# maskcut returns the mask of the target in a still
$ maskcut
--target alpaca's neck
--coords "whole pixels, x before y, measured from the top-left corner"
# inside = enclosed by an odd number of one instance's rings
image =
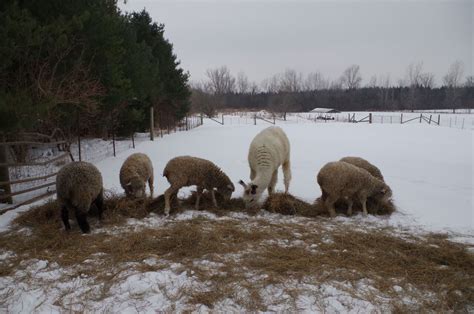
[[[271,180],[272,174],[272,172],[268,171],[264,171],[257,173],[255,179],[251,182],[259,187],[256,189],[263,192],[269,185]]]

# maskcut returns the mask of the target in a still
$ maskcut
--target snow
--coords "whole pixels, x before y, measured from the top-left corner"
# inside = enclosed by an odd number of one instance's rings
[[[372,162],[380,168],[387,182],[392,188],[395,202],[400,211],[392,216],[391,223],[396,225],[421,226],[432,231],[451,231],[463,233],[472,233],[474,224],[473,207],[473,131],[434,127],[424,124],[383,124],[317,123],[279,124],[286,132],[291,142],[291,157],[293,178],[290,187],[290,192],[294,195],[311,202],[321,195],[316,180],[317,171],[326,163],[347,156],[360,156]],[[247,159],[248,146],[254,135],[270,124],[259,121],[256,125],[221,125],[206,119],[204,126],[185,132],[178,133],[158,139],[154,142],[144,142],[135,149],[126,151],[113,158],[108,158],[96,164],[103,174],[105,188],[121,191],[118,178],[119,169],[124,160],[133,152],[142,152],[148,154],[153,162],[155,173],[155,189],[159,195],[164,192],[169,185],[162,175],[162,170],[169,159],[181,155],[191,155],[211,160],[223,169],[235,184],[236,188],[235,196],[241,195],[243,191],[241,186],[237,183],[239,179],[248,180],[249,173]],[[193,188],[188,188],[180,190],[180,196],[184,196]],[[276,189],[283,190],[282,173]]]
[[[277,121],[287,134],[291,143],[291,158],[293,178],[290,187],[291,194],[310,202],[320,196],[320,190],[316,182],[317,171],[326,163],[347,156],[361,156],[378,166],[393,191],[394,199],[399,211],[388,218],[358,215],[354,217],[339,216],[335,219],[341,223],[354,223],[375,228],[389,225],[413,232],[430,231],[449,232],[453,241],[474,243],[473,170],[474,139],[472,130],[437,127],[426,124],[380,124],[316,123],[292,115],[287,122]],[[116,265],[124,269],[103,298],[98,298],[104,285],[82,275],[75,267],[61,268],[56,264],[40,260],[31,260],[25,269],[7,277],[0,277],[0,295],[6,299],[0,306],[0,311],[13,312],[60,312],[64,311],[111,312],[143,312],[195,310],[200,312],[223,311],[241,312],[245,310],[232,299],[223,299],[211,309],[203,305],[190,309],[186,297],[180,295],[182,289],[206,289],[205,283],[198,282],[192,273],[183,272],[177,263],[157,271],[141,273],[129,265]],[[156,196],[163,193],[169,185],[162,175],[162,170],[169,159],[181,155],[191,155],[211,160],[223,169],[236,185],[235,198],[242,194],[242,187],[237,183],[239,179],[248,180],[249,172],[247,160],[248,146],[254,136],[269,124],[260,120],[253,126],[253,120],[246,117],[233,116],[224,126],[206,119],[203,126],[189,131],[176,133],[152,141],[143,141],[134,149],[123,150],[115,157],[109,157],[95,163],[102,173],[105,188],[122,193],[118,175],[121,164],[131,153],[140,152],[148,154],[154,164]],[[298,310],[305,312],[359,312],[384,311],[384,296],[380,295],[376,305],[348,293],[338,284],[319,285],[287,282],[285,288],[294,286],[303,291],[294,301]],[[302,221],[307,218],[282,216],[263,212],[252,218],[242,213],[232,213],[221,218],[211,213],[189,210],[172,217],[173,222],[203,217],[211,220],[226,219],[245,219],[251,225],[253,219],[266,219],[272,221]],[[281,287],[269,285],[261,291],[269,311],[292,311],[296,309],[280,300],[292,299]],[[144,219],[128,219],[126,226],[111,228],[105,231],[112,233],[149,227],[159,228],[165,224],[164,218],[154,214]],[[16,215],[29,209],[32,205],[24,206],[0,216],[0,232],[7,230]],[[0,251],[0,263],[6,262],[13,257],[12,252]],[[370,283],[360,281],[360,291],[370,293]],[[149,265],[161,264],[161,260],[150,258],[142,261]],[[284,190],[281,173],[276,190]],[[193,188],[182,189],[180,197],[188,195]],[[401,294],[403,289],[396,285],[393,290]],[[56,304],[58,298],[62,299],[63,308]],[[96,260],[92,259],[84,263],[83,268]],[[204,265],[211,262],[203,260],[195,262]],[[281,245],[299,245],[297,241]]]

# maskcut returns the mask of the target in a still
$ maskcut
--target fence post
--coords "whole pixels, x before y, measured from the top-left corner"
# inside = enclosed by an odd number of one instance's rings
[[[401,124],[403,124],[403,113],[401,113]]]
[[[113,148],[113,153],[114,157],[116,157],[116,153],[115,138],[115,133],[113,130],[112,134]]]
[[[254,125],[256,125],[256,121],[257,117],[255,113],[254,118]]]
[[[422,114],[420,114],[419,122],[421,123],[422,121]]]
[[[9,169],[6,165],[5,167],[0,167],[0,181],[10,182],[9,172]],[[0,163],[7,163],[7,146],[0,146]],[[0,186],[4,192],[4,194],[11,194],[11,186],[8,182],[4,185]],[[10,197],[2,199],[0,199],[0,203],[5,203],[12,204],[13,202],[11,195]]]
[[[222,113],[222,125],[224,125],[224,115]]]
[[[186,124],[186,131],[188,131],[188,118],[187,114],[185,118]]]
[[[150,140],[153,141],[154,141],[154,110],[153,106],[150,106]]]
[[[134,132],[133,131],[132,136],[132,147],[135,149]]]
[[[79,161],[82,161],[81,148],[81,137],[79,132],[78,135],[78,149]]]
[[[369,124],[372,124],[372,113],[369,113]],[[382,118],[383,119],[383,115]],[[382,121],[383,124],[383,120]]]
[[[349,114],[348,112],[348,122],[351,122],[350,112]]]
[[[202,113],[200,114],[201,126],[203,123],[203,114]]]
[[[438,122],[437,123],[439,127],[440,124],[440,114],[438,114]]]
[[[462,127],[463,130],[464,128],[465,118],[463,118]]]
[[[432,115],[430,113],[429,124],[431,124],[432,119]]]

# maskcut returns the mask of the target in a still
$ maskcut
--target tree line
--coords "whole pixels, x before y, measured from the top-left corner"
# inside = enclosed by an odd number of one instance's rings
[[[203,112],[208,115],[213,115],[217,110],[230,108],[237,109],[265,109],[275,112],[300,111],[308,111],[317,107],[338,109],[342,111],[383,110],[405,110],[474,108],[474,76],[463,77],[464,67],[460,61],[455,61],[449,68],[446,74],[442,78],[442,86],[435,86],[435,75],[424,70],[422,62],[410,64],[407,68],[405,77],[393,84],[389,75],[375,76],[371,77],[366,85],[362,86],[362,77],[359,65],[351,65],[335,80],[331,80],[319,72],[312,72],[305,76],[292,69],[288,69],[281,73],[276,74],[264,80],[259,84],[250,81],[244,72],[239,72],[235,77],[226,66],[206,70],[206,79],[200,82],[193,82],[191,86],[192,94],[191,98],[194,110]]]
[[[157,119],[168,119],[167,124],[179,120],[190,110],[190,91],[188,85],[188,74],[182,69],[171,44],[164,36],[164,25],[153,22],[148,12],[122,13],[114,0],[4,0],[0,4],[0,125],[0,131],[14,132],[23,131],[38,131],[47,133],[58,126],[67,133],[102,136],[110,131],[125,134],[144,130],[149,124],[150,106],[155,109]]]

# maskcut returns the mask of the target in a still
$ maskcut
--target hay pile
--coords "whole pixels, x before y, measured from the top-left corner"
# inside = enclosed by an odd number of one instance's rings
[[[263,206],[264,209],[270,212],[286,215],[294,215],[307,217],[326,216],[330,216],[325,208],[323,200],[319,198],[312,204],[307,203],[289,194],[280,193],[276,193],[268,197]],[[370,199],[367,202],[367,208],[369,213],[375,215],[389,215],[397,209],[391,200],[386,203],[380,203]],[[347,207],[345,203],[340,201],[336,203],[336,212],[345,215],[347,212]],[[362,205],[356,201],[353,206],[353,212],[362,212]]]

